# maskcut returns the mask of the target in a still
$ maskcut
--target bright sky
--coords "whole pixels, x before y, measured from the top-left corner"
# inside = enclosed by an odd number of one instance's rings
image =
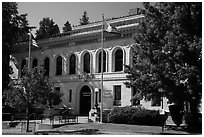
[[[67,21],[69,21],[71,25],[79,25],[79,21],[82,16],[84,11],[86,11],[90,22],[98,21],[102,20],[102,14],[104,14],[105,18],[116,17],[125,16],[123,15],[128,15],[128,11],[133,8],[142,7],[142,2],[18,2],[18,10],[19,14],[21,14],[28,13],[27,17],[30,26],[36,26],[38,30],[39,28],[39,23],[43,18],[48,17],[54,21],[59,27],[61,32],[62,32],[62,28],[66,22]]]

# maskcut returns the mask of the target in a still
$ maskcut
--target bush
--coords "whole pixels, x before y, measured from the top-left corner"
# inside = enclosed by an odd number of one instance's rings
[[[116,107],[109,113],[108,118],[109,116],[109,121],[113,123],[126,124],[146,125],[158,126],[162,126],[163,125],[167,118],[167,114],[163,115],[161,115],[160,116],[159,111],[155,110],[150,110],[139,107]]]
[[[185,118],[185,119],[187,122],[187,131],[190,133],[202,133],[202,115],[200,112],[199,114],[195,116],[191,114],[187,115]]]

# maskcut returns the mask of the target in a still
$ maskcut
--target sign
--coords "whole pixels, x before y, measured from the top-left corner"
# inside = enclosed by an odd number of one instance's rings
[[[114,96],[112,94],[112,90],[104,90],[103,96],[106,98],[112,98]]]
[[[89,92],[82,92],[82,94],[81,92],[82,96],[90,96],[92,94]]]
[[[159,112],[160,115],[165,115],[165,110],[164,109],[160,109]]]

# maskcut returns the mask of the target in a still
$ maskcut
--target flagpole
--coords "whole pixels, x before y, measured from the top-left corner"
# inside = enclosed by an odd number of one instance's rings
[[[103,38],[104,24],[104,13],[102,16],[102,25],[101,40],[101,107],[100,122],[102,123],[103,109],[103,44],[104,36]]]
[[[28,71],[30,71],[30,67],[31,57],[31,33],[29,31],[29,47],[28,60]]]
[[[29,51],[28,56],[28,71],[30,71],[31,65],[30,66],[31,62],[31,43],[32,37],[31,30],[37,27],[31,26],[26,26],[26,27],[29,31],[28,35],[29,33],[29,49],[28,53]]]

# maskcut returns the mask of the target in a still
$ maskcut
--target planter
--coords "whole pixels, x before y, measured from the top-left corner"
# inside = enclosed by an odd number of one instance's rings
[[[183,105],[173,104],[174,105],[170,105],[169,108],[170,113],[173,121],[177,126],[180,126],[181,125],[184,113],[183,110]]]

